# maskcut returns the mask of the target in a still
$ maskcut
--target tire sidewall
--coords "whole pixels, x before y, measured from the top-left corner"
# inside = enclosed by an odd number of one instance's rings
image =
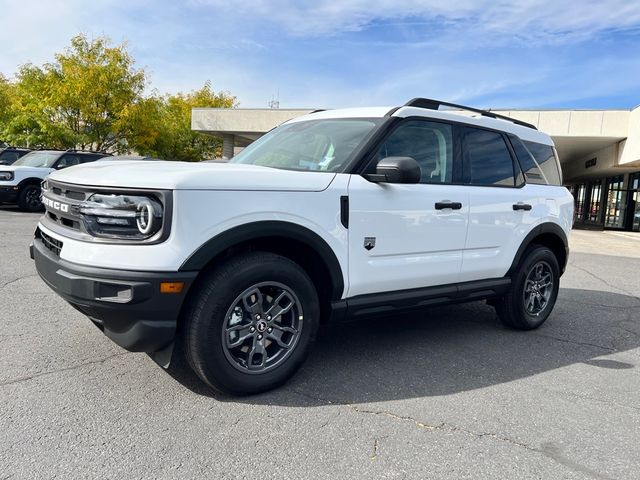
[[[240,268],[228,275],[229,268],[216,269],[205,281],[210,283],[212,288],[204,289],[206,294],[197,300],[195,313],[186,336],[190,363],[198,375],[211,386],[228,393],[239,394],[256,393],[273,388],[285,382],[302,364],[315,337],[319,322],[319,302],[312,282],[303,270],[289,259],[272,254],[263,254],[256,258],[256,262],[244,262]],[[298,299],[304,315],[300,337],[292,353],[279,365],[272,370],[262,373],[243,373],[233,366],[225,354],[223,344],[223,326],[226,314],[232,303],[248,287],[261,282],[279,282],[294,292]]]
[[[29,184],[22,189],[19,194],[18,205],[22,210],[30,212],[36,212],[41,210],[43,205],[40,202],[37,208],[33,208],[32,206],[27,203],[26,199],[28,191],[34,189],[39,192],[41,192],[40,186]]]
[[[515,288],[512,300],[514,302],[513,309],[527,326],[534,329],[544,323],[553,310],[559,291],[559,282],[560,278],[558,261],[552,251],[546,247],[540,246],[535,246],[527,254],[515,278],[514,288]],[[526,279],[532,267],[540,261],[544,261],[551,267],[553,278],[553,289],[547,305],[544,310],[537,315],[532,315],[526,310],[523,299],[523,293],[525,286]]]

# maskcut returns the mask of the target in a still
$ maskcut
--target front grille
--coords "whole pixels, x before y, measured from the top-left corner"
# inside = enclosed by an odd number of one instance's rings
[[[42,241],[44,246],[58,257],[60,256],[60,253],[63,246],[63,242],[52,237],[38,229],[36,236],[38,236]]]
[[[56,224],[74,231],[83,231],[80,217],[78,211],[80,203],[90,196],[91,192],[87,191],[83,191],[83,187],[77,187],[56,182],[51,180],[47,180],[43,194],[43,201],[46,211],[45,218]]]
[[[51,184],[51,192],[60,197],[76,200],[82,201],[86,199],[86,193],[81,191],[72,189],[67,187],[63,187],[59,185],[54,184],[53,180],[48,182]]]

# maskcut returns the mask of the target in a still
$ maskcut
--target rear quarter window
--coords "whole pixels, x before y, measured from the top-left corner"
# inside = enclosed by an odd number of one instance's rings
[[[528,183],[538,184],[561,185],[561,176],[554,150],[552,146],[529,141],[520,140],[514,143],[520,143],[518,147],[514,144],[514,150],[515,150]]]

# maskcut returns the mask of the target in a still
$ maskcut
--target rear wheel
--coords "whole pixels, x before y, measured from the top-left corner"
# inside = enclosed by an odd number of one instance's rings
[[[502,298],[495,302],[495,308],[502,322],[510,327],[523,330],[535,329],[544,323],[553,309],[559,290],[559,267],[557,259],[551,250],[541,245],[533,245],[526,252],[512,278],[512,283],[508,293]]]
[[[315,337],[319,323],[319,304],[314,285],[304,270],[290,259],[270,253],[252,252],[231,258],[205,275],[194,292],[183,316],[182,335],[187,359],[195,373],[207,384],[217,390],[232,394],[251,394],[275,388],[290,378],[302,364]]]
[[[22,188],[18,196],[18,205],[21,210],[31,212],[35,212],[40,211],[43,207],[41,200],[41,186],[33,184],[29,184]]]

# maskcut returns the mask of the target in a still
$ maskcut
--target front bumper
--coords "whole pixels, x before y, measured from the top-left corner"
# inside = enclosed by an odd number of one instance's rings
[[[185,298],[198,272],[146,272],[104,269],[75,264],[62,259],[45,244],[41,236],[37,232],[30,249],[30,253],[35,262],[36,269],[41,278],[59,295],[77,309],[89,317],[109,338],[122,347],[131,351],[156,352],[170,345],[174,339],[178,317]],[[184,282],[184,287],[181,293],[160,293],[160,282]]]
[[[19,191],[17,186],[0,186],[0,203],[16,203]]]

